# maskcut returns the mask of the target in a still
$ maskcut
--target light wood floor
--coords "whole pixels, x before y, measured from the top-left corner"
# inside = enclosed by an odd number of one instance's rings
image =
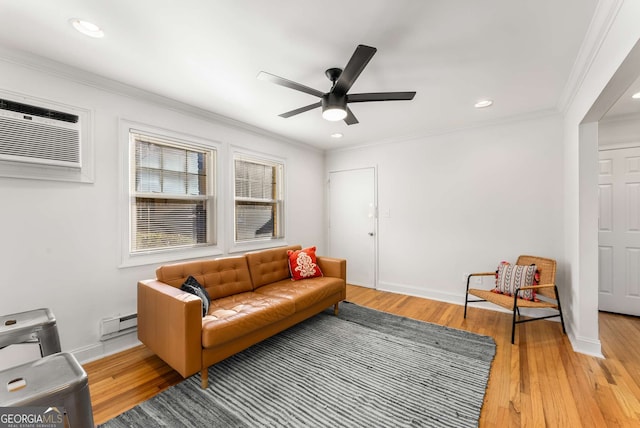
[[[365,306],[400,315],[491,336],[496,340],[497,348],[480,421],[480,427],[640,427],[640,318],[604,313],[599,314],[601,343],[606,360],[574,353],[570,343],[557,322],[541,321],[518,325],[515,345],[510,345],[510,314],[470,307],[467,318],[463,320],[463,307],[425,299],[352,286],[348,286],[347,300]],[[181,377],[144,347],[141,346],[85,365],[89,379],[95,422],[100,424],[181,381]]]

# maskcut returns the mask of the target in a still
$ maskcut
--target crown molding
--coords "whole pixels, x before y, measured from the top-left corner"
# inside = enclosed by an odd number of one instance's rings
[[[515,115],[489,121],[480,122],[468,125],[437,129],[424,133],[403,136],[391,138],[370,143],[337,148],[327,149],[326,153],[336,153],[388,145],[402,143],[462,132],[502,126],[532,120],[540,119],[557,116],[561,113],[555,109],[545,109],[518,115]]]
[[[566,113],[573,102],[592,66],[595,59],[619,12],[624,0],[599,0],[577,56],[568,79],[562,92],[557,105],[557,109],[562,113]]]
[[[0,45],[0,61],[10,63],[44,73],[119,95],[156,104],[168,109],[207,121],[228,126],[260,136],[270,138],[286,144],[292,145],[319,153],[324,153],[323,149],[295,140],[283,136],[249,124],[219,114],[214,112],[191,105],[111,79],[46,58],[34,55],[26,52],[13,50]]]
[[[631,122],[631,121],[636,122],[640,121],[640,113],[634,112],[636,113],[632,113],[622,114],[611,116],[606,116],[599,120],[600,124],[614,124],[618,123]]]

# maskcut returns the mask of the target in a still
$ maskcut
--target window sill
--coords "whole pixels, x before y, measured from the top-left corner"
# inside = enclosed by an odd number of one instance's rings
[[[119,268],[126,268],[147,265],[182,261],[188,259],[195,259],[199,258],[220,256],[224,254],[219,248],[208,246],[206,247],[168,250],[134,254],[125,254]]]
[[[274,240],[258,241],[252,241],[241,243],[237,243],[229,249],[229,254],[242,253],[259,250],[281,247],[290,245],[283,239],[272,239]]]

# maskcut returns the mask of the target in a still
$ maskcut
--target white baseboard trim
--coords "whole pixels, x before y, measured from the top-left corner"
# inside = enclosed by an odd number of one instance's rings
[[[440,291],[416,287],[415,286],[384,282],[379,282],[378,290],[414,296],[459,305],[464,305],[464,294],[452,293],[444,293]],[[599,358],[605,358],[602,352],[601,344],[600,340],[576,336],[572,331],[571,326],[567,324],[566,313],[565,316],[565,325],[570,342],[574,351],[583,354]],[[479,303],[469,303],[467,307],[498,311],[508,313],[512,312],[495,305],[481,302]],[[522,309],[521,313],[525,316],[529,315],[533,317],[547,315],[553,312],[542,309]],[[560,322],[560,318],[550,318],[548,321]]]
[[[437,290],[421,288],[409,285],[399,284],[380,281],[378,289],[381,291],[385,291],[409,295],[463,306],[465,298],[464,294],[452,293],[447,293]],[[468,303],[468,307],[473,308],[478,308],[497,311],[511,314],[512,312],[499,306],[486,302],[478,302],[474,303]],[[525,316],[530,316],[537,317],[551,314],[556,311],[552,311],[541,309],[521,309],[520,313]],[[560,322],[560,318],[552,318],[548,321],[553,321]]]
[[[464,295],[459,295],[456,293],[448,293],[436,290],[421,288],[410,285],[400,284],[380,281],[378,284],[378,290],[383,291],[431,299],[459,305],[464,303]]]
[[[87,363],[134,347],[142,344],[137,338],[137,331],[133,331],[124,335],[83,347],[71,351],[80,363]],[[450,293],[407,285],[380,281],[378,285],[378,290],[424,298],[464,306],[464,294]],[[568,336],[574,350],[576,352],[600,358],[604,358],[602,353],[600,340],[575,336],[567,324]],[[509,311],[495,305],[483,303],[470,303],[469,307],[484,309],[510,313]],[[533,316],[539,316],[542,312],[532,313]],[[560,321],[553,317],[550,321]]]
[[[449,303],[456,305],[464,305],[464,294],[452,293],[444,293],[441,291],[415,287],[410,285],[398,284],[387,282],[381,282],[377,285],[379,290],[402,294]],[[566,313],[565,314],[565,325],[571,346],[575,352],[599,358],[605,358],[602,352],[602,345],[598,339],[593,339],[585,337],[577,336],[572,331],[571,326],[567,324]],[[510,313],[512,312],[498,306],[482,302],[483,303],[469,303],[468,307]],[[534,309],[524,310],[519,311],[525,316],[540,316],[551,313],[542,309]],[[550,318],[548,321],[560,322],[560,318]]]
[[[142,344],[137,338],[137,330],[133,331],[128,333],[114,338],[76,349],[70,352],[78,359],[78,361],[82,364],[97,360],[105,357],[134,347]]]
[[[605,358],[602,353],[601,342],[600,340],[576,336],[572,331],[568,331],[569,339],[575,352],[599,358]]]

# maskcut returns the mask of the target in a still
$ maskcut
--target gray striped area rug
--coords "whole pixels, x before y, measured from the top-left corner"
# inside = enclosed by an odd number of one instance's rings
[[[139,427],[349,427],[477,427],[492,361],[495,354],[495,343],[492,338],[384,313],[345,302],[340,305],[340,315],[336,317],[326,311],[209,368],[209,389],[200,389],[200,375],[195,375],[104,424],[102,428]]]

